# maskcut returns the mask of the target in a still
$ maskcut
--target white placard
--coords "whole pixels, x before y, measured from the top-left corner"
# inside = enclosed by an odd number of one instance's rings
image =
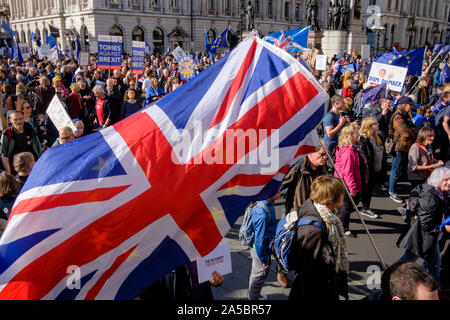
[[[228,274],[232,272],[231,259],[230,248],[228,242],[222,242],[208,255],[197,260],[197,267],[199,284],[210,280],[213,278],[212,273],[216,271],[223,275]]]
[[[173,53],[171,53],[178,62],[180,61],[181,57],[183,57],[187,55],[180,46],[178,46],[171,52]]]
[[[327,62],[327,56],[325,55],[317,55],[315,63],[315,69],[319,71],[324,71],[326,70]]]
[[[370,49],[370,44],[363,44],[362,47],[362,55],[361,53],[362,59],[366,60],[370,59],[370,53],[371,47]]]
[[[46,57],[50,58],[52,55],[53,54],[49,44],[41,44],[41,46],[39,50],[39,56],[41,59],[45,57]]]
[[[71,127],[74,133],[77,130],[69,116],[60,101],[56,94],[55,95],[46,111],[49,117],[54,124],[58,131],[63,127],[66,126]]]
[[[19,43],[18,45],[20,49],[22,56],[22,57],[24,60],[28,60],[31,56],[31,50],[28,44],[29,43]]]
[[[406,68],[381,63],[373,62],[372,65],[368,80],[368,82],[371,86],[375,86],[380,84],[387,83],[387,89],[401,92],[407,73],[408,69]]]
[[[88,66],[89,64],[89,59],[90,55],[89,52],[80,52],[80,65],[83,66]]]

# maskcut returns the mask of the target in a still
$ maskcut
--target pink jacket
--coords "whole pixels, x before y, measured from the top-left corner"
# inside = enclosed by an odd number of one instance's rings
[[[341,148],[337,147],[336,150],[336,158],[335,163],[336,169],[339,173],[344,181],[351,194],[360,193],[362,192],[362,186],[360,170],[359,156],[357,151],[352,147],[354,146],[345,145]],[[338,177],[337,173],[335,171],[335,176]]]

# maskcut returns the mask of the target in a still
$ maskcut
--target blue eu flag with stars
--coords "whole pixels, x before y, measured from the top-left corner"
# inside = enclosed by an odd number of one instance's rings
[[[440,76],[439,83],[440,85],[444,83],[450,82],[450,69],[447,64],[446,63],[442,71]]]
[[[228,27],[224,30],[223,30],[210,47],[210,50],[214,53],[218,47],[229,47],[229,44],[227,38],[227,34],[229,29]]]
[[[371,103],[379,101],[382,98],[386,97],[386,92],[387,88],[386,83],[382,83],[384,84],[376,85],[378,86],[368,88],[362,91],[362,104],[364,105],[368,103]]]
[[[408,68],[407,75],[422,75],[422,69],[425,52],[425,46],[424,48],[407,51],[403,52],[391,53],[386,53],[376,58],[376,62],[393,65],[395,66]]]

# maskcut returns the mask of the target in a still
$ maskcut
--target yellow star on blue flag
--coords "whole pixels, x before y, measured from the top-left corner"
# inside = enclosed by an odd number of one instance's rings
[[[422,67],[424,59],[425,52],[425,48],[420,48],[422,49],[417,49],[399,53],[386,53],[376,58],[376,62],[388,64],[396,66],[409,68],[408,69],[407,75],[422,75]]]

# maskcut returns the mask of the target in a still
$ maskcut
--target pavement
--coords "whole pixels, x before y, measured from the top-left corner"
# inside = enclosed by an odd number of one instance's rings
[[[346,238],[350,265],[350,270],[348,278],[350,300],[359,300],[367,296],[373,287],[379,284],[382,271],[382,264],[355,210],[351,215],[350,230],[356,234],[358,238]],[[385,264],[390,265],[397,261],[403,254],[405,250],[397,248],[396,243],[401,231],[407,226],[397,211],[398,207],[402,205],[390,199],[387,191],[382,191],[376,187],[371,204],[372,210],[379,215],[379,219],[373,219],[363,216],[366,225]],[[249,249],[241,244],[238,237],[239,229],[243,218],[241,215],[224,240],[230,243],[233,273],[224,276],[225,279],[221,287],[213,288],[213,295],[216,300],[246,300],[248,296],[248,283],[251,267],[251,259]],[[269,300],[287,300],[291,289],[281,287],[276,278],[275,262],[272,258],[271,271],[261,293],[268,296]],[[398,186],[398,193],[403,199],[407,199],[410,187],[408,182],[400,182]],[[282,210],[283,202],[277,202],[275,206],[278,220],[282,217]],[[292,280],[294,274],[290,272],[287,279]],[[423,262],[418,259],[418,263]]]

